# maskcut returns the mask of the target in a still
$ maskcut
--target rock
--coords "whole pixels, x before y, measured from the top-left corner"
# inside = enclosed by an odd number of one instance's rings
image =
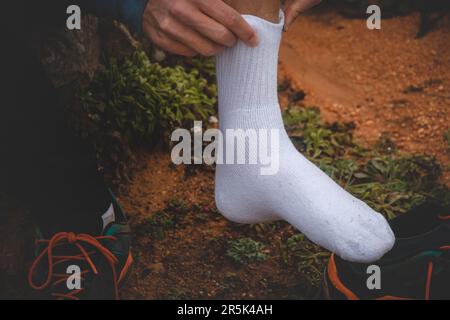
[[[210,124],[217,124],[218,122],[218,118],[214,116],[210,116],[209,121]]]
[[[166,59],[166,55],[165,52],[159,49],[155,49],[152,56],[155,61],[157,62],[161,62],[165,60]]]
[[[137,40],[132,35],[125,25],[116,21],[100,20],[99,29],[101,36],[102,50],[104,51],[101,53],[107,57],[113,57],[118,60],[131,56],[137,49],[142,48],[141,43]]]
[[[56,88],[66,86],[78,81],[87,82],[92,79],[100,63],[100,57],[101,47],[100,38],[98,34],[98,20],[95,16],[85,15],[82,22],[83,28],[77,31],[70,31],[64,27],[57,29],[43,32],[36,40],[35,45],[43,65],[53,84]]]
[[[74,31],[69,30],[63,26],[59,28],[46,30],[38,30],[31,40],[32,46],[36,48],[41,61],[55,88],[69,87],[70,88],[82,87],[86,85],[90,82],[101,65],[101,56],[112,57],[119,59],[133,54],[137,49],[142,47],[141,43],[135,39],[124,25],[118,22],[107,19],[100,19],[91,15],[82,15],[82,29]]]

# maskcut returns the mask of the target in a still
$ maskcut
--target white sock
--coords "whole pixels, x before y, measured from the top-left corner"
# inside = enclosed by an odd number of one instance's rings
[[[226,218],[239,223],[257,223],[276,220],[286,220],[303,233],[314,242],[350,261],[365,262],[375,261],[392,248],[395,237],[384,217],[344,190],[329,177],[297,151],[291,142],[284,128],[277,95],[277,75],[278,53],[283,23],[282,13],[278,25],[254,16],[244,15],[245,20],[258,32],[260,43],[258,47],[251,48],[240,42],[234,47],[226,50],[217,57],[217,72],[219,95],[219,109],[220,127],[224,137],[224,146],[227,142],[225,131],[231,129],[279,130],[279,171],[274,175],[261,175],[262,164],[217,164],[215,193],[217,207]],[[248,147],[244,151],[248,157],[258,150]]]

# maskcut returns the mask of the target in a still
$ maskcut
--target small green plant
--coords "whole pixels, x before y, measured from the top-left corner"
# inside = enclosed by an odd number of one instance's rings
[[[152,63],[143,51],[138,51],[133,55],[121,61],[113,59],[107,61],[105,67],[98,72],[89,86],[80,93],[80,99],[86,118],[80,121],[76,119],[72,121],[80,128],[83,135],[88,137],[94,144],[99,162],[99,166],[104,169],[105,177],[113,184],[117,184],[127,179],[131,171],[134,158],[133,150],[141,146],[168,145],[170,140],[170,134],[175,128],[182,127],[192,128],[192,121],[197,120],[206,121],[215,111],[217,90],[215,83],[209,82],[194,69],[187,71],[183,66],[164,67],[157,63]]]
[[[175,226],[176,222],[172,216],[167,213],[163,211],[158,211],[153,214],[150,218],[145,219],[139,227],[148,235],[153,239],[160,240],[164,239],[166,231]]]
[[[228,243],[228,249],[226,255],[232,260],[237,263],[243,264],[247,264],[253,262],[264,261],[267,259],[267,255],[264,251],[266,247],[261,243],[256,241],[250,238],[242,238],[233,240]]]
[[[216,90],[214,85],[209,85],[206,80],[199,76],[198,71],[192,70],[188,73],[182,66],[168,67],[163,67],[157,63],[151,63],[144,51],[138,51],[131,57],[121,62],[111,59],[103,70],[99,72],[87,90],[82,93],[82,103],[90,119],[101,132],[116,132],[125,137],[127,141],[135,143],[142,142],[155,142],[160,138],[169,139],[167,133],[175,128],[186,125],[191,127],[194,120],[207,120],[209,116],[213,114],[216,101]]]
[[[167,202],[166,206],[163,210],[155,212],[151,217],[144,219],[142,223],[137,226],[137,232],[148,235],[152,238],[156,240],[160,240],[164,239],[167,231],[173,228],[182,220],[185,215],[189,210],[187,206],[182,200],[172,199]]]
[[[210,83],[215,83],[216,75],[215,57],[204,57],[200,56],[190,57],[185,57],[173,55],[169,55],[165,60],[160,63],[164,66],[169,67],[175,65],[181,65],[188,72],[193,71],[198,72],[201,77],[205,79]]]
[[[361,147],[354,141],[353,134],[354,124],[325,123],[321,120],[319,108],[309,108],[291,107],[284,114],[284,120],[291,138],[297,148],[331,177],[354,195],[367,203],[376,210],[391,218],[398,214],[402,213],[423,202],[429,200],[437,201],[446,206],[450,205],[450,194],[447,188],[439,183],[441,168],[434,158],[420,155],[398,155],[392,143],[385,138],[377,144],[378,147],[372,150],[367,150]]]
[[[294,264],[296,267],[298,272],[305,274],[314,288],[318,289],[321,284],[323,271],[325,267],[327,259],[331,254],[320,247],[307,240],[303,234],[297,233],[287,239],[285,243],[283,243],[281,250],[284,263],[289,264]]]
[[[292,107],[284,112],[283,118],[288,130],[289,135],[298,149],[304,154],[313,159],[320,159],[325,157],[336,158],[340,157],[350,152],[355,153],[361,153],[362,149],[357,146],[353,141],[352,132],[354,128],[354,124],[350,123],[346,124],[325,124],[321,118],[319,109],[315,107],[302,108],[296,107]]]
[[[190,211],[191,208],[183,200],[175,198],[172,198],[167,201],[165,210],[166,212],[170,212],[177,216],[181,216],[185,214]]]

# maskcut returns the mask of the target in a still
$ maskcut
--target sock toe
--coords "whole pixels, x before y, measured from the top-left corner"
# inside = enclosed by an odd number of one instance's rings
[[[395,242],[395,237],[388,223],[382,215],[375,212],[378,217],[376,223],[372,223],[369,228],[358,226],[356,229],[356,234],[353,234],[351,239],[348,239],[343,247],[339,249],[338,255],[344,259],[353,262],[368,263],[376,261],[383,257],[387,252],[391,250]]]

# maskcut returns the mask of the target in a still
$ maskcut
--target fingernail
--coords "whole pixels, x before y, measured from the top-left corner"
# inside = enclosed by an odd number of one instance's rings
[[[251,46],[254,47],[258,46],[259,42],[259,39],[256,33],[250,40],[250,42],[249,40]]]

